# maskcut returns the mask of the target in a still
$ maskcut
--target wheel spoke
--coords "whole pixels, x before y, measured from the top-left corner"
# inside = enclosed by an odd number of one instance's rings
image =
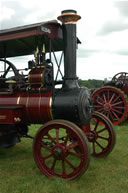
[[[110,115],[110,111],[106,112],[106,114],[109,119]]]
[[[103,108],[103,107],[102,103],[101,105],[94,105],[94,108]]]
[[[109,111],[109,116],[110,120],[114,120],[114,118],[111,111]]]
[[[76,167],[67,159],[65,159],[65,162],[74,170],[78,169],[76,168],[78,167]]]
[[[59,129],[56,129],[56,143],[59,143]]]
[[[69,134],[68,132],[65,138],[64,143],[67,144],[69,138]]]
[[[113,101],[113,105],[120,97],[121,96],[117,96],[117,98],[116,96],[114,100]]]
[[[119,106],[115,106],[114,109],[120,109],[124,110],[126,107]]]
[[[104,148],[96,139],[95,143],[103,150],[104,150]]]
[[[97,111],[103,114],[107,113],[106,112],[104,109],[99,111]]]
[[[9,71],[11,67],[12,66],[8,66],[8,67],[3,75],[4,79],[5,78]]]
[[[96,154],[95,147],[95,142],[92,142],[92,150],[93,154]]]
[[[97,102],[102,105],[102,103],[101,102],[105,102],[103,101],[102,97],[98,96]],[[99,100],[101,100],[99,101]],[[100,102],[100,101],[102,101]]]
[[[51,168],[53,170],[54,170],[56,163],[57,160],[54,158]]]
[[[50,154],[44,157],[43,158],[43,159],[47,159],[53,156],[53,154],[51,152]]]
[[[72,143],[67,146],[67,150],[70,151],[68,150],[73,149],[78,146],[78,142],[77,141],[73,141]]]
[[[110,95],[109,90],[107,90],[108,101],[109,101]]]
[[[115,96],[115,93],[114,92],[110,100],[109,101],[110,104]]]
[[[119,101],[119,102],[113,104],[110,106],[116,106],[117,105],[125,103],[123,101]]]
[[[51,151],[51,148],[48,146],[44,144],[43,145],[43,141],[41,144],[41,148],[44,148],[50,151]]]
[[[53,137],[49,134],[47,133],[48,138],[55,144],[56,144],[56,142]]]
[[[96,120],[96,122],[95,126],[93,130],[96,131],[99,124],[99,120]]]
[[[103,93],[104,102],[106,103],[107,102],[105,94]]]
[[[95,109],[98,109],[96,110],[100,112],[104,111],[104,110],[103,106],[94,106]]]
[[[113,112],[115,112],[119,114],[122,114],[122,112],[116,109],[113,109]]]
[[[62,174],[65,175],[66,175],[66,171],[65,162],[66,161],[62,160]]]
[[[96,132],[98,134],[104,131],[106,131],[106,127]]]
[[[118,115],[113,111],[112,112],[113,114],[117,120],[119,119]]]
[[[76,157],[80,158],[81,156],[81,154],[76,153],[68,151],[68,155],[69,154]]]
[[[98,135],[98,138],[108,141],[109,141],[109,138],[101,136]]]

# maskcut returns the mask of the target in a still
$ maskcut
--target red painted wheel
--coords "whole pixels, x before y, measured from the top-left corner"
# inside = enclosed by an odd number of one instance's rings
[[[117,82],[122,81],[123,84],[125,84],[128,80],[127,81],[128,73],[124,72],[119,72],[121,73],[117,73],[112,79],[112,81]]]
[[[76,178],[82,175],[88,167],[90,159],[90,152],[89,143],[86,137],[83,132],[79,127],[72,123],[68,121],[62,120],[54,120],[45,124],[40,128],[35,137],[33,145],[34,158],[36,163],[41,171],[42,172],[47,176],[50,177],[54,177],[54,176],[66,179],[67,180],[71,180]],[[80,152],[76,152],[74,148],[77,148],[81,150]]]
[[[127,99],[127,95],[121,90],[117,88],[109,86],[105,86],[103,87],[98,89],[94,91],[93,95],[92,93],[92,97],[94,100],[94,110],[101,113],[105,115],[111,120],[114,125],[118,124],[125,120],[127,117],[127,108],[128,104]]]
[[[98,112],[94,112],[92,118],[92,119],[89,125],[88,126],[87,130],[89,130],[89,131],[86,135],[90,143],[92,152],[92,156],[97,157],[104,157],[108,155],[113,149],[116,141],[116,136],[114,128],[110,120],[104,115]],[[103,124],[100,124],[101,123]]]

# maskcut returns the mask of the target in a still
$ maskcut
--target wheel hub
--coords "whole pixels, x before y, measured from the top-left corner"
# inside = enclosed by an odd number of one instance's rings
[[[88,138],[89,142],[95,142],[98,137],[98,133],[97,135],[96,131],[90,131],[88,135]]]
[[[63,144],[58,144],[60,145],[56,146],[53,147],[53,152],[52,150],[53,153],[53,155],[56,159],[61,160],[59,159],[64,159],[66,155],[66,151],[67,153],[66,148]]]
[[[107,111],[109,111],[111,108],[110,104],[108,103],[107,102],[104,106],[104,110]]]

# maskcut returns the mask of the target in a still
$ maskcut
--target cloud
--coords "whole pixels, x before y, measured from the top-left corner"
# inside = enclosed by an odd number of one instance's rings
[[[99,31],[98,30],[97,35],[107,35],[114,32],[118,32],[123,31],[127,29],[128,29],[128,1],[117,1],[113,3],[113,12],[114,10],[113,14],[109,20],[105,21],[105,22],[101,27]],[[115,17],[114,14],[114,13],[116,13]]]
[[[107,35],[111,33],[116,32],[122,31],[128,29],[128,23],[121,20],[117,21],[108,21],[104,24],[99,32],[97,32],[97,35]]]
[[[116,51],[112,53],[115,53],[119,55],[128,56],[128,50],[121,49],[119,50],[114,50]]]
[[[83,58],[88,58],[95,55],[99,54],[103,55],[101,54],[109,54],[109,57],[111,57],[111,55],[116,54],[117,55],[128,56],[128,50],[124,49],[117,49],[113,50],[109,49],[104,50],[100,50],[96,49],[98,50],[94,49],[79,49],[78,52],[78,57]]]
[[[5,20],[10,20],[10,17],[15,14],[15,11],[13,9],[5,7],[3,7],[1,11],[1,14],[0,21]]]
[[[114,3],[115,6],[118,10],[122,16],[127,17],[128,15],[128,1],[118,1]]]
[[[112,77],[117,73],[122,71],[127,72],[128,58],[128,56],[121,55],[114,53],[108,54],[110,53],[103,52],[99,52],[99,53],[89,56],[91,57],[85,58],[79,58],[78,56],[77,63],[77,71],[78,77],[85,80],[86,79],[101,79],[103,80],[105,78]]]
[[[0,28],[3,29],[14,27],[26,24],[26,17],[31,13],[33,13],[34,9],[35,8],[28,8],[30,7],[24,8],[24,6],[19,2],[21,1],[11,0],[13,1],[7,0],[9,1],[3,1],[0,8],[0,12],[2,13],[2,17],[0,21]],[[32,20],[31,23],[33,23]]]
[[[78,57],[83,58],[85,58],[86,56],[86,58],[98,53],[102,52],[102,50],[94,49],[90,49],[86,48],[88,49],[81,48],[83,49],[78,49]]]
[[[111,55],[116,54],[117,55],[128,56],[128,50],[126,49],[121,49],[123,48],[119,49],[112,49],[114,50],[110,49],[105,49],[107,50],[100,49],[102,50],[96,49],[79,49],[77,55],[79,58],[86,58],[86,59],[92,56],[96,55],[109,54],[109,57],[111,57]]]

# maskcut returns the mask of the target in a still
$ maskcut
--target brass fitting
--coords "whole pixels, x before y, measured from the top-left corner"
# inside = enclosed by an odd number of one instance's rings
[[[64,24],[76,24],[79,19],[81,19],[81,16],[77,14],[78,13],[74,10],[66,10],[62,11],[60,16],[57,17],[58,21],[59,20]]]

